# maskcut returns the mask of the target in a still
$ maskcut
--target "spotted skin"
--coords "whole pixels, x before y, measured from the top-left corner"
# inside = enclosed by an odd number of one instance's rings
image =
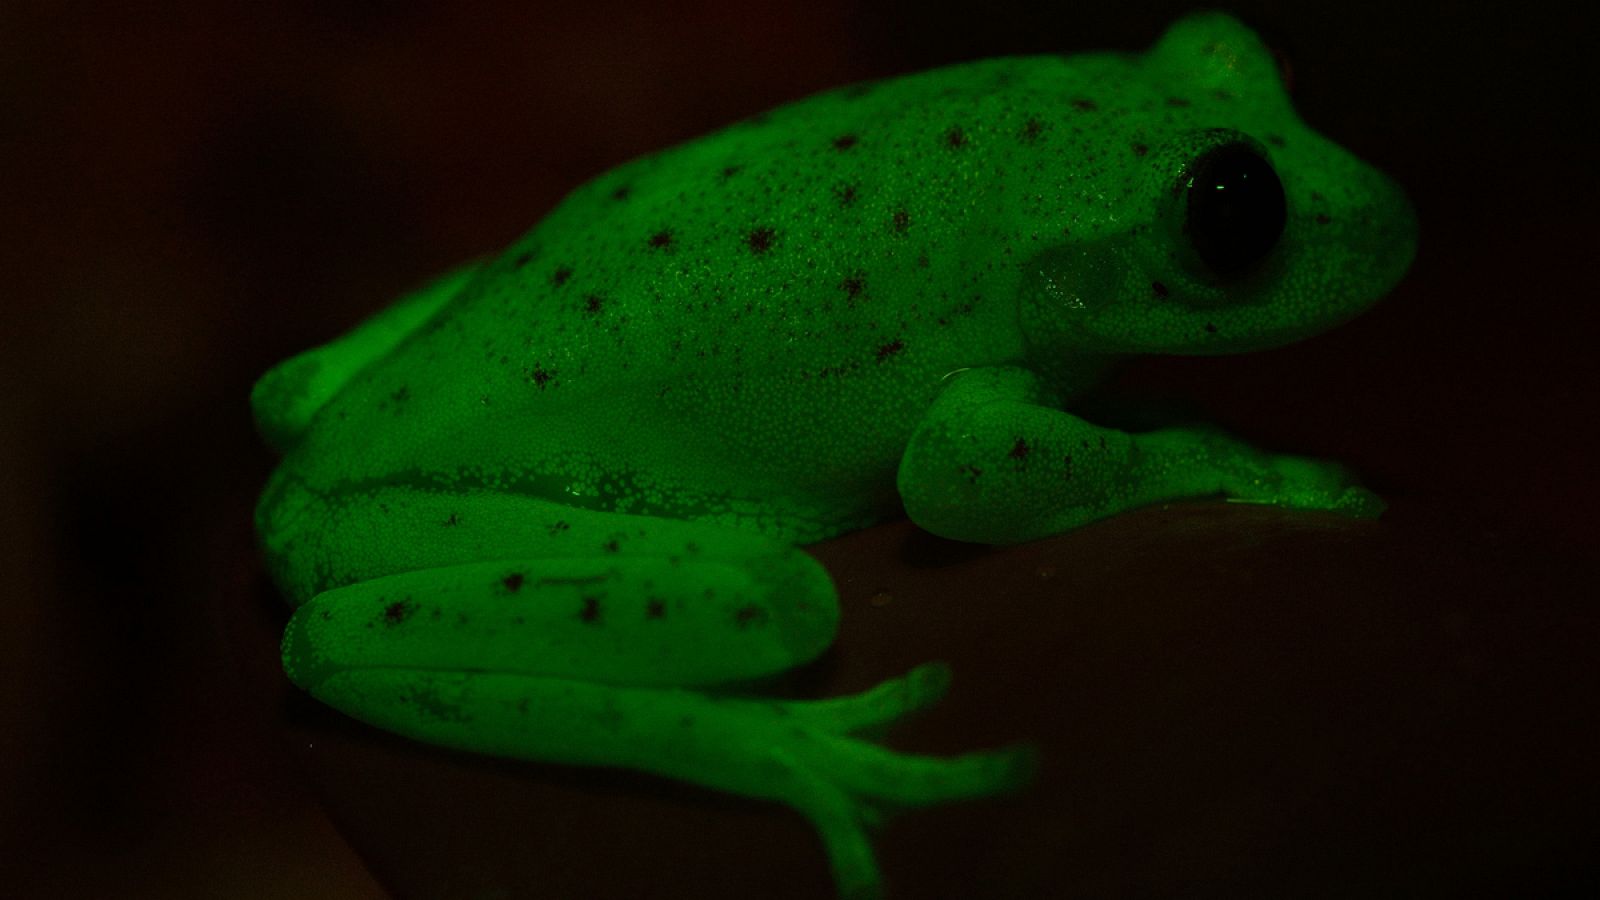
[[[802,665],[830,645],[839,619],[835,587],[801,546],[902,514],[945,537],[1000,544],[1035,539],[1146,503],[1202,496],[1375,516],[1383,505],[1336,464],[1264,453],[1209,427],[1127,434],[1073,416],[1074,403],[1115,360],[1137,353],[1229,353],[1282,344],[1335,326],[1374,302],[1404,274],[1414,250],[1416,221],[1401,191],[1386,177],[1307,128],[1293,113],[1273,58],[1250,31],[1222,14],[1186,17],[1146,53],[1000,58],[826,92],[624,165],[581,186],[511,247],[418,289],[340,339],[280,364],[259,382],[252,400],[264,436],[286,454],[257,507],[258,526],[272,573],[297,610],[284,637],[285,668],[294,682],[345,713],[419,740],[520,759],[634,768],[792,806],[817,825],[842,896],[876,897],[882,885],[865,833],[881,811],[1014,790],[1027,780],[1032,754],[1019,747],[937,758],[891,752],[851,734],[933,703],[949,675],[935,663],[856,696],[810,701],[732,700],[721,688]]]

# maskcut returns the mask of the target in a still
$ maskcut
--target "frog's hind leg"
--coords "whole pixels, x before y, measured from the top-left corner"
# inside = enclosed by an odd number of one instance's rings
[[[387,354],[462,289],[479,267],[477,262],[460,266],[400,298],[337,339],[294,356],[275,366],[258,380],[252,391],[251,404],[261,434],[276,450],[285,451],[299,440],[313,417],[353,376],[372,361]]]
[[[829,645],[837,626],[837,605],[831,581],[813,557],[779,542],[708,525],[573,509],[530,498],[496,498],[493,503],[521,504],[524,514],[559,514],[560,529],[540,517],[463,538],[460,555],[499,556],[515,543],[535,553],[487,562],[446,562],[324,589],[295,613],[284,639],[285,666],[293,680],[325,702],[371,724],[431,743],[519,759],[636,769],[792,806],[818,827],[842,892],[866,898],[878,890],[879,879],[865,831],[884,808],[923,805],[1015,788],[1028,775],[1029,754],[1017,749],[942,758],[896,753],[851,734],[934,703],[949,680],[943,666],[926,666],[855,696],[809,701],[778,701],[726,695],[717,687],[782,671],[814,658]],[[436,522],[458,498],[418,496],[410,500],[427,508],[419,521]],[[468,507],[448,531],[509,520]],[[397,545],[382,529],[405,518],[391,516],[367,536],[369,555]],[[384,504],[392,513],[405,505],[392,494]]]
[[[337,672],[315,686],[312,692],[320,699],[372,724],[425,742],[515,759],[640,770],[740,795],[784,803],[806,817],[818,831],[841,897],[868,898],[881,894],[881,879],[868,835],[886,810],[990,795],[1020,787],[1032,772],[1032,753],[1023,747],[940,758],[908,754],[798,724],[788,713],[795,703],[778,702],[761,708],[686,690],[625,688],[577,680],[492,672],[452,672],[396,667]]]

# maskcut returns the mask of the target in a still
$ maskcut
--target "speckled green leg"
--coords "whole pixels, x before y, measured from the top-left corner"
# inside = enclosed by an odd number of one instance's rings
[[[583,765],[613,766],[646,771],[741,795],[783,802],[811,820],[823,843],[841,897],[868,898],[881,895],[881,880],[867,834],[885,808],[918,806],[992,794],[1021,786],[1031,776],[1032,754],[1023,748],[938,758],[898,753],[830,732],[806,721],[804,702],[777,702],[764,706],[720,699],[688,690],[625,688],[572,680],[488,672],[445,672],[396,668],[376,668],[335,673],[311,689],[318,699],[375,725],[425,742],[512,758]],[[845,704],[858,698],[850,697],[825,702]]]
[[[1211,428],[1172,428],[1134,435],[1099,427],[1065,413],[1033,373],[1017,368],[971,369],[956,377],[936,401],[910,440],[899,469],[898,486],[912,520],[944,537],[990,543],[1016,543],[1057,533],[1138,506],[1170,500],[1219,496],[1235,501],[1339,511],[1354,516],[1377,516],[1383,501],[1354,483],[1347,470],[1335,463],[1262,452]]]
[[[379,576],[322,591],[297,610],[285,634],[283,659],[290,678],[320,700],[368,723],[426,742],[513,758],[643,770],[729,792],[783,802],[809,818],[820,832],[842,894],[871,898],[880,884],[866,832],[881,810],[991,794],[1019,786],[1029,775],[1032,756],[1022,748],[938,758],[892,752],[850,733],[892,721],[938,700],[950,678],[944,666],[926,665],[857,695],[811,701],[774,701],[719,694],[717,686],[782,671],[817,656],[831,642],[838,619],[832,583],[814,558],[779,543],[694,523],[639,520],[629,532],[630,517],[565,508],[522,498],[521,509],[559,508],[563,529],[541,522],[523,535],[545,552],[605,547],[614,552],[454,564]],[[471,526],[499,519],[473,500],[413,495],[425,524],[440,520],[443,502],[463,505],[447,532],[461,540],[463,554],[505,541],[504,529]],[[405,492],[390,492],[383,502],[397,528],[410,521]],[[367,534],[366,553],[380,552],[388,540],[381,531]],[[330,543],[346,549],[359,541],[340,539]]]

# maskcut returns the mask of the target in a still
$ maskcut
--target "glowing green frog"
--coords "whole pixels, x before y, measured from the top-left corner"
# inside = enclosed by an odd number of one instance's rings
[[[295,684],[360,720],[424,741],[514,758],[639,769],[793,807],[816,824],[843,895],[875,896],[881,883],[865,833],[879,806],[913,806],[1000,792],[1027,779],[1030,754],[1020,747],[944,759],[900,754],[850,735],[937,700],[949,673],[934,663],[859,695],[806,702],[768,701],[729,688],[813,660],[834,638],[838,597],[823,567],[796,547],[901,515],[946,538],[1007,544],[1052,535],[1141,504],[1207,496],[1374,516],[1383,504],[1333,464],[1261,453],[1212,429],[1107,430],[1064,411],[1117,357],[1138,353],[1218,354],[1284,344],[1351,318],[1397,282],[1413,257],[1416,222],[1394,183],[1304,126],[1292,110],[1273,59],[1249,30],[1222,14],[1180,20],[1150,52],[987,60],[821,94],[612,170],[581,187],[500,256],[448,274],[333,343],[286,361],[259,381],[252,400],[263,434],[286,454],[259,504],[258,524],[274,576],[297,608],[283,642],[284,665]]]

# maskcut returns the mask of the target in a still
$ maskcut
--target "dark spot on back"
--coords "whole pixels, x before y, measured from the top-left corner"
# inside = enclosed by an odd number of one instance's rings
[[[852,205],[857,198],[858,188],[853,184],[843,184],[835,187],[835,195],[840,205],[846,207]]]
[[[501,583],[508,592],[514,593],[519,591],[525,580],[525,575],[521,573],[514,573],[502,579]]]
[[[1324,213],[1320,213],[1315,216],[1314,222],[1319,225],[1326,225],[1331,223],[1331,217]]]
[[[857,135],[852,133],[839,136],[832,141],[832,145],[836,150],[843,151],[850,149],[858,143],[859,139]]]
[[[864,277],[859,273],[854,273],[849,276],[840,284],[840,288],[845,291],[849,298],[854,299],[864,290]]]
[[[1156,281],[1152,283],[1152,290],[1157,297],[1164,298],[1168,296],[1169,290],[1161,281]]]
[[[601,611],[599,596],[587,595],[582,597],[583,607],[579,614],[579,619],[585,623],[590,624],[596,623],[600,619]]]
[[[665,613],[665,605],[663,601],[657,598],[651,598],[647,601],[646,612],[646,616],[650,619],[660,619],[664,617]]]
[[[1018,437],[1009,453],[1010,458],[1020,460],[1026,459],[1031,451],[1031,449],[1024,438]]]
[[[561,266],[554,271],[551,277],[552,284],[556,287],[561,287],[570,279],[573,274],[572,268],[565,266]]]
[[[525,251],[517,256],[513,261],[513,267],[519,269],[524,267],[533,260],[536,254],[531,251]]]
[[[1205,326],[1205,330],[1209,333],[1214,333],[1218,330],[1216,326],[1212,323],[1208,322]]]
[[[1166,105],[1170,107],[1187,107],[1191,105],[1189,99],[1178,97],[1168,97],[1165,101]]]
[[[528,380],[535,384],[538,388],[543,389],[554,379],[554,372],[544,369],[539,363],[535,363],[531,370],[525,369],[524,371]]]
[[[879,363],[903,351],[904,347],[904,341],[899,338],[889,343],[879,347],[876,352],[876,357]]]
[[[737,165],[729,165],[720,170],[719,177],[723,180],[727,180],[742,171],[743,166]]]
[[[965,146],[969,142],[963,130],[958,127],[952,127],[945,132],[944,137],[944,141],[947,146],[953,149],[959,149]]]
[[[613,200],[620,201],[627,199],[631,193],[631,185],[623,185],[618,187],[612,192],[611,196]]]
[[[588,294],[584,296],[584,312],[587,314],[596,315],[600,313],[604,305],[605,301],[603,297],[597,294]]]
[[[1281,148],[1285,146],[1286,142],[1282,135],[1274,134],[1269,134],[1266,138],[1268,143]]]
[[[673,236],[670,230],[661,230],[651,235],[648,241],[648,246],[654,249],[670,249],[673,243]]]
[[[905,209],[901,208],[896,210],[893,214],[892,219],[892,230],[898,234],[905,234],[909,227],[909,214]]]
[[[1037,139],[1044,131],[1044,123],[1038,119],[1030,117],[1024,124],[1021,129],[1020,134],[1021,139],[1027,142],[1031,142]]]
[[[1098,106],[1096,102],[1090,99],[1076,99],[1071,102],[1072,107],[1077,110],[1086,112],[1098,110]]]
[[[1147,155],[1149,150],[1148,145],[1141,143],[1137,143],[1133,145],[1132,150],[1136,157],[1143,157]]]
[[[775,231],[768,227],[759,227],[751,230],[746,236],[745,242],[753,253],[762,254],[771,249],[775,239]]]

